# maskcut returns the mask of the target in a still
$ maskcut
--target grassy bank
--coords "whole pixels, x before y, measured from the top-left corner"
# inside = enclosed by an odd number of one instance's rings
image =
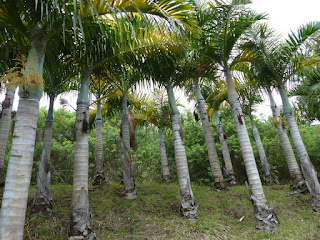
[[[320,215],[313,213],[311,206],[311,196],[298,194],[290,195],[288,186],[284,185],[278,186],[268,186],[264,188],[267,199],[273,203],[274,208],[281,222],[277,234],[260,232],[255,230],[251,203],[245,186],[238,186],[230,188],[228,192],[211,192],[207,186],[193,186],[195,199],[199,206],[198,214],[199,219],[195,224],[182,219],[179,214],[179,202],[177,194],[178,185],[174,184],[167,185],[163,184],[138,184],[138,199],[130,201],[121,199],[116,192],[121,189],[121,185],[107,185],[102,188],[90,192],[90,207],[93,215],[92,224],[94,230],[100,239],[234,239],[320,239]],[[53,185],[52,190],[54,213],[51,219],[28,214],[25,229],[25,239],[67,239],[71,201],[72,185]],[[35,193],[32,187],[30,197]]]

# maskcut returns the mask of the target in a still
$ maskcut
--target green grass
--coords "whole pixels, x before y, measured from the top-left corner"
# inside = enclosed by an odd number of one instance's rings
[[[311,206],[311,194],[302,195],[296,194],[290,195],[288,186],[283,185],[277,186],[264,186],[265,192],[268,202],[272,201],[275,210],[281,222],[278,228],[278,233],[274,234],[255,230],[255,224],[248,193],[244,185],[232,187],[226,192],[216,192],[208,191],[210,187],[202,186],[193,186],[195,200],[199,207],[198,212],[199,220],[195,223],[182,219],[179,214],[178,186],[174,184],[138,184],[138,198],[134,200],[123,200],[116,193],[122,186],[113,184],[89,192],[90,208],[93,216],[92,221],[92,227],[100,239],[206,239],[278,239],[320,239],[320,215],[313,213]],[[52,190],[54,213],[51,219],[28,214],[25,229],[25,239],[67,239],[70,217],[72,185],[53,185]],[[34,187],[30,193],[31,198],[34,193]],[[243,222],[238,220],[244,216]]]

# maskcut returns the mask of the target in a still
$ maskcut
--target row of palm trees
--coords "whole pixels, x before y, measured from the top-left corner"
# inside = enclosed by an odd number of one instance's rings
[[[168,35],[170,31],[174,39],[177,31],[195,27],[197,23],[192,15],[192,5],[184,0],[178,3],[169,1],[160,1],[156,2],[142,1],[137,2],[125,1],[41,1],[0,1],[1,16],[0,20],[1,28],[1,44],[6,47],[15,46],[11,51],[18,51],[20,55],[28,51],[27,61],[23,76],[20,82],[19,93],[20,98],[17,112],[15,129],[13,135],[12,145],[3,197],[0,218],[1,225],[0,234],[3,239],[22,239],[28,192],[31,174],[36,126],[39,106],[39,101],[43,91],[43,72],[45,55],[51,54],[59,56],[59,60],[64,60],[71,55],[81,72],[81,84],[77,104],[76,129],[76,140],[74,164],[73,210],[71,232],[71,236],[92,236],[90,229],[87,199],[88,183],[88,131],[89,103],[88,94],[90,77],[93,69],[104,63],[125,73],[124,62],[133,59],[141,60],[144,55],[151,55],[164,50],[168,50],[177,44],[172,39],[164,40]],[[63,43],[59,52],[51,52],[50,43]]]
[[[320,188],[315,169],[312,165],[302,141],[284,88],[286,81],[295,80],[307,66],[309,70],[318,63],[315,57],[306,54],[303,50],[305,43],[317,40],[316,35],[320,27],[320,23],[311,23],[300,28],[297,34],[292,33],[286,42],[275,41],[266,26],[257,23],[266,16],[250,11],[246,6],[251,1],[235,0],[230,2],[218,0],[201,4],[191,1],[180,0],[140,1],[25,1],[0,1],[0,46],[7,50],[0,60],[4,67],[1,71],[3,81],[14,87],[19,86],[19,102],[0,216],[0,237],[6,239],[22,239],[28,192],[31,175],[39,102],[44,88],[52,100],[60,93],[80,86],[77,103],[76,118],[76,140],[73,173],[73,206],[70,236],[81,236],[87,239],[94,239],[95,235],[91,229],[88,193],[88,165],[89,97],[90,79],[93,79],[91,87],[97,98],[96,126],[97,130],[95,160],[96,158],[95,184],[104,182],[101,127],[102,123],[101,101],[117,88],[122,94],[122,111],[121,144],[123,168],[124,197],[128,199],[136,198],[136,193],[130,149],[130,116],[127,105],[128,91],[139,81],[146,80],[156,82],[167,89],[171,123],[174,141],[176,166],[178,177],[181,212],[185,218],[196,219],[198,206],[194,201],[183,138],[181,132],[180,115],[173,92],[173,87],[186,85],[188,81],[193,85],[207,145],[214,180],[213,189],[226,189],[216,151],[205,105],[205,99],[201,91],[199,80],[224,78],[227,84],[227,94],[236,124],[256,217],[257,229],[275,230],[278,220],[273,210],[267,204],[252,149],[233,73],[242,73],[246,78],[253,73],[255,85],[270,91],[270,86],[278,88],[283,101],[284,111],[302,166],[302,170],[308,189],[313,197],[313,209],[319,211],[320,204]],[[42,211],[51,208],[49,162],[53,115],[50,110],[47,119],[43,152],[39,169],[37,189],[34,205],[42,206]],[[293,189],[300,189],[304,182],[295,159],[289,158],[288,165],[293,181]],[[8,60],[17,54],[21,55],[28,53],[26,63],[11,75],[6,74],[15,62]],[[280,130],[281,121],[278,110],[273,110],[280,139],[285,139],[285,132]],[[233,185],[235,180],[232,166],[225,150],[226,169]],[[163,176],[168,180],[170,176],[163,152],[162,156]],[[260,160],[265,163],[265,176],[273,176],[263,155]],[[164,122],[153,119],[153,123],[158,126],[160,137]],[[282,145],[287,158],[294,153],[288,146]],[[219,134],[223,138],[221,126],[217,123]],[[278,109],[273,102],[272,109]]]

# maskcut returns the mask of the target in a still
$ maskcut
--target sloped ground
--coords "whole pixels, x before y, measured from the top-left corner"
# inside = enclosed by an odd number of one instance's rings
[[[116,192],[121,189],[120,185],[111,184],[90,192],[90,207],[93,215],[92,226],[100,239],[212,239],[298,239],[320,239],[320,214],[313,213],[311,206],[311,195],[289,195],[289,186],[285,185],[264,187],[267,199],[273,203],[274,208],[281,222],[277,234],[267,233],[255,230],[254,218],[252,212],[252,208],[248,193],[244,185],[230,188],[228,192],[211,192],[207,186],[193,186],[196,203],[199,204],[198,216],[199,220],[194,223],[182,219],[179,214],[179,202],[177,194],[178,188],[177,184],[138,184],[138,199],[129,201],[121,199]],[[67,239],[71,201],[72,185],[54,185],[52,191],[54,213],[51,218],[38,217],[37,215],[28,215],[25,228],[25,239]],[[31,190],[30,197],[34,195],[34,186]]]

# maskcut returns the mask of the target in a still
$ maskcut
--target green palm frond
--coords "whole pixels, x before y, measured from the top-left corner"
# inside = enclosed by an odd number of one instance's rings
[[[207,22],[207,23],[204,27],[204,33],[202,39],[204,46],[203,50],[206,55],[224,67],[227,67],[229,63],[233,58],[235,53],[234,50],[240,39],[246,31],[248,31],[254,23],[264,18],[265,15],[256,13],[247,9],[246,6],[249,1],[233,1],[231,4],[223,1],[215,1],[217,5],[210,5],[211,10],[212,20]]]
[[[303,46],[306,42],[307,41],[313,37],[318,33],[319,33],[320,26],[320,22],[311,22],[306,24],[299,27],[296,32],[291,32],[288,36],[286,43],[288,49],[285,48],[285,51],[289,53],[294,53],[299,50],[299,48]]]
[[[117,19],[118,15],[128,14],[129,18],[134,15],[142,17],[146,14],[153,16],[153,20],[156,21],[163,19],[165,19],[170,25],[180,27],[184,26],[190,31],[194,31],[198,29],[196,19],[194,13],[194,7],[189,1],[183,0],[172,1],[168,0],[151,1],[141,0],[110,0],[106,1],[102,0],[94,0],[86,4],[82,3],[81,14],[82,16],[87,17],[92,16],[92,12],[99,16],[101,20],[109,21],[110,18]]]
[[[48,44],[48,51],[47,49],[44,65],[44,71],[43,76],[45,84],[44,87],[44,91],[48,93],[55,93],[55,95],[71,90],[75,90],[79,88],[79,77],[78,75],[79,71],[79,67],[71,56],[63,52],[64,49],[60,47],[63,43],[61,38],[57,38]]]

